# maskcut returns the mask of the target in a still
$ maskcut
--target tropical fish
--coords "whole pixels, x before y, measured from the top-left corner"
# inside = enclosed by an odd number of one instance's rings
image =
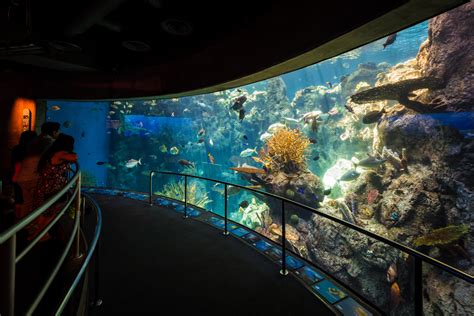
[[[211,153],[208,153],[208,157],[211,164],[215,164],[215,160],[213,156],[212,157]]]
[[[172,112],[171,115],[171,117],[175,117],[175,112]]]
[[[118,106],[115,104],[111,104],[110,106],[115,109],[118,109]]]
[[[324,190],[323,194],[327,196],[328,195],[330,195],[332,190],[331,189],[331,188]]]
[[[384,44],[383,42],[383,49],[385,49],[387,45],[388,46],[394,43],[396,39],[397,35],[397,33],[396,33],[389,35],[386,40]]]
[[[174,146],[170,148],[170,154],[175,155],[179,154],[179,149],[176,147]]]
[[[309,138],[309,142],[312,144],[316,144],[317,142],[318,141],[314,138]]]
[[[245,135],[243,135],[243,138],[246,140],[248,140],[248,137]]]
[[[63,127],[68,128],[70,128],[72,126],[72,122],[68,120],[63,123]]]
[[[398,305],[404,301],[402,297],[401,298],[401,293],[400,288],[397,282],[395,282],[391,285],[390,290],[390,301],[392,308],[396,308]]]
[[[243,105],[247,99],[248,98],[244,95],[239,97],[234,101],[234,103],[231,107],[231,109],[235,111],[239,111],[243,109]]]
[[[106,164],[106,162],[100,161],[96,162],[97,165],[102,165]]]
[[[305,124],[318,119],[322,113],[321,111],[317,110],[309,112],[303,114],[302,119],[303,120]]]
[[[257,174],[266,174],[265,170],[257,168],[251,167],[233,167],[228,169],[233,170],[240,173]]]
[[[239,207],[244,208],[244,209],[248,207],[249,203],[249,202],[245,200],[243,201],[239,204]]]
[[[212,139],[210,137],[209,142],[209,144],[212,146],[214,146],[214,143]]]
[[[349,112],[354,114],[354,110],[353,109],[349,104],[345,104],[344,106]]]
[[[50,109],[53,111],[57,111],[61,109],[59,106],[55,105],[53,105],[53,107],[52,105]]]
[[[245,117],[245,110],[243,109],[242,108],[239,112],[239,120],[242,121]]]
[[[329,87],[330,88],[332,89],[333,87],[332,83],[328,81],[326,83]]]
[[[252,149],[247,149],[243,150],[240,154],[240,157],[249,157],[253,155],[255,152],[255,154],[257,153],[256,148]]]
[[[333,108],[329,111],[328,110],[328,114],[332,116],[338,114],[339,112],[339,110],[335,107]]]
[[[81,134],[81,138],[84,138],[85,137],[85,133],[84,130]]]
[[[265,141],[273,136],[273,135],[267,132],[263,133],[260,137],[260,140],[263,141]]]
[[[133,168],[137,166],[137,165],[141,165],[141,157],[139,160],[131,159],[128,160],[125,165],[126,168]]]
[[[162,153],[166,153],[167,152],[167,148],[166,145],[162,144],[159,148],[159,149]]]
[[[195,164],[192,162],[184,159],[180,159],[178,162],[180,165],[184,166],[188,166],[194,168],[195,168]]]
[[[351,169],[342,175],[339,179],[339,181],[352,181],[358,178],[360,174],[355,169]]]
[[[275,124],[271,124],[268,128],[268,130],[267,128],[268,133],[275,133],[278,129],[285,128],[286,126],[286,125],[279,123],[273,123]]]
[[[112,110],[110,111],[109,112],[110,115],[114,115],[115,113],[116,112]]]
[[[381,109],[383,110],[377,111],[371,111],[367,113],[363,116],[362,121],[365,124],[372,124],[378,122],[378,121],[382,116],[385,112],[386,113],[384,108]]]
[[[311,159],[314,161],[320,160],[319,159],[320,157],[318,153],[316,153],[316,155]]]
[[[283,117],[283,119],[290,122],[299,123],[300,121],[300,120],[288,117]]]
[[[205,134],[205,130],[206,129],[202,128],[198,131],[197,135],[199,136],[203,136]]]
[[[264,163],[261,158],[252,156],[251,158],[256,162],[258,163],[262,163],[263,164]]]
[[[358,163],[353,163],[357,166],[363,167],[366,168],[376,168],[380,166],[386,162],[386,159],[381,159],[371,156],[369,156],[369,157],[359,161]]]
[[[191,111],[187,108],[186,107],[183,111],[183,113],[186,113]]]
[[[393,262],[389,267],[387,271],[387,282],[391,283],[394,282],[398,275],[397,268],[397,267]]]

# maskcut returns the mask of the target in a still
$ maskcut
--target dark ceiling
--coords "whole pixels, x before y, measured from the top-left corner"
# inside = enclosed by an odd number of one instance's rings
[[[220,88],[227,83],[234,86],[273,75],[330,57],[390,33],[462,3],[458,0],[435,0],[333,1],[253,1],[243,0],[236,2],[221,1],[145,0],[0,0],[0,87],[27,96],[48,98],[112,98],[191,93],[211,87]],[[263,71],[317,48],[321,51],[301,62],[266,73]],[[341,43],[331,48],[324,48],[324,44],[341,38]],[[343,35],[357,29],[357,34],[345,39]],[[369,22],[378,21],[375,30],[369,28]],[[260,77],[248,77],[261,72]]]

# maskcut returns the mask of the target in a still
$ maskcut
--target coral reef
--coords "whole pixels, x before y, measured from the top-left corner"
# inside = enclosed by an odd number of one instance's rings
[[[209,198],[205,190],[200,190],[196,182],[188,183],[187,194],[187,200],[188,204],[194,205],[203,208],[208,204],[212,202]],[[184,188],[184,180],[176,182],[177,181],[172,181],[164,185],[163,190],[155,192],[155,194],[165,196],[184,202],[185,195]]]
[[[310,143],[307,137],[306,137],[298,130],[293,130],[286,128],[280,128],[267,140],[266,144],[267,150],[260,152],[260,157],[269,171],[272,172],[284,171],[288,173],[300,171],[306,169],[306,157],[305,153]]]

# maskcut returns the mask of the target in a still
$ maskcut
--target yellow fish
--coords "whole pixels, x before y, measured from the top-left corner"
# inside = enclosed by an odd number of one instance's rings
[[[215,164],[215,160],[213,156],[212,157],[211,153],[208,153],[208,156],[211,164]]]
[[[262,162],[261,158],[253,156],[251,157],[255,162],[260,163],[264,164],[263,163],[263,160]]]

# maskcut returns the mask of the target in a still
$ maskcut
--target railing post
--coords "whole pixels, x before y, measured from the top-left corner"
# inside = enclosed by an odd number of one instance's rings
[[[224,184],[224,216],[225,222],[223,235],[229,235],[228,228],[228,199],[227,184]]]
[[[7,241],[0,245],[0,315],[4,316],[14,316],[15,308],[14,310],[15,294],[15,272],[16,266],[15,262],[16,256],[16,234],[15,234],[7,240]]]
[[[414,301],[415,315],[423,315],[423,274],[422,276],[423,270],[423,261],[419,258],[415,256],[414,257]]]
[[[188,218],[187,211],[187,177],[188,176],[184,175],[184,214],[183,218]]]
[[[153,205],[152,198],[153,193],[152,191],[153,181],[152,183],[153,179],[154,171],[152,171],[150,172],[149,181],[149,205],[151,206]]]
[[[286,268],[286,232],[285,213],[285,201],[281,199],[281,204],[282,216],[281,220],[282,224],[282,269],[280,270],[280,274],[285,275],[289,274]]]
[[[97,307],[101,306],[103,302],[99,297],[99,288],[100,282],[99,277],[100,269],[99,271],[100,261],[100,247],[101,239],[99,236],[96,247],[95,252],[95,256],[94,283],[94,299],[92,303],[91,302],[91,307]]]
[[[81,201],[82,203],[81,195],[81,176],[79,176],[77,180],[78,191],[76,197],[75,204],[76,212],[75,216],[79,217],[80,220],[81,216]],[[76,237],[75,244],[76,242],[75,249],[75,254],[74,259],[77,259],[82,257],[82,255],[80,251],[80,242],[81,234],[80,224],[79,226],[76,233]]]

